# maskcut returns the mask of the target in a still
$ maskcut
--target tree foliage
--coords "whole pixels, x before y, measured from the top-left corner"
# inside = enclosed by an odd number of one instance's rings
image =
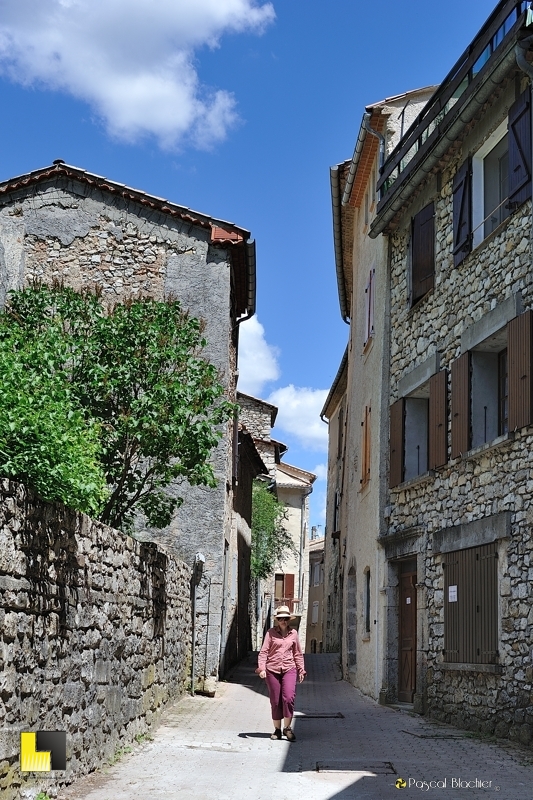
[[[12,294],[1,323],[1,334],[6,342],[11,342],[18,357],[25,347],[36,348],[39,341],[44,343],[39,356],[45,373],[62,385],[83,423],[79,430],[98,432],[97,456],[109,490],[98,517],[118,529],[129,530],[137,513],[144,513],[150,526],[159,527],[168,525],[174,511],[182,500],[163,491],[171,482],[185,480],[194,485],[215,486],[215,477],[209,458],[222,435],[221,426],[233,415],[233,406],[223,399],[224,390],[215,367],[202,357],[205,342],[202,322],[188,315],[174,298],[163,303],[149,298],[137,299],[105,309],[97,295],[87,291],[80,293],[65,287],[36,285]]]
[[[101,512],[107,496],[105,477],[100,462],[101,449],[98,424],[93,420],[86,419],[77,404],[68,385],[54,370],[49,359],[58,343],[53,336],[28,342],[16,341],[16,337],[2,336],[0,340],[0,475],[31,485],[42,498],[48,501],[57,501],[96,516]]]
[[[253,579],[263,579],[272,575],[276,567],[289,552],[295,552],[293,543],[289,533],[282,523],[286,518],[286,509],[268,489],[264,482],[255,480],[252,491],[251,574]]]

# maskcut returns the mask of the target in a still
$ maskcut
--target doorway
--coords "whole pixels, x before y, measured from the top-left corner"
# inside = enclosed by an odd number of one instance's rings
[[[416,655],[417,651],[416,632],[417,624],[416,601],[417,566],[416,558],[399,562],[399,632],[398,647],[399,651],[398,678],[398,702],[412,703],[416,687]]]

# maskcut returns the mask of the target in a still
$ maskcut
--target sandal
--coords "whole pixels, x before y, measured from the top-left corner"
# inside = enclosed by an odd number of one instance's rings
[[[296,740],[296,738],[290,726],[287,727],[283,729],[283,733],[286,737],[288,741],[292,742]]]
[[[275,728],[275,730],[273,734],[271,734],[270,739],[275,740],[281,740],[282,736],[282,733],[280,728]]]

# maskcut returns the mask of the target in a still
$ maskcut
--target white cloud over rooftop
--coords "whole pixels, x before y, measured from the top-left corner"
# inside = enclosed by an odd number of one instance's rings
[[[280,372],[277,359],[278,355],[277,349],[266,342],[264,328],[255,316],[240,325],[239,332],[239,373],[238,390],[246,394],[261,398],[265,385],[279,378]]]
[[[272,4],[246,0],[94,0],[0,0],[0,71],[17,83],[63,91],[88,103],[114,136],[131,141],[147,135],[154,135],[163,147],[173,147],[184,141],[192,141],[197,147],[208,147],[224,137],[237,118],[235,98],[227,88],[212,89],[200,83],[195,58],[200,47],[218,47],[224,33],[261,32],[275,17]]]
[[[314,451],[327,452],[328,432],[327,425],[323,423],[320,417],[320,413],[328,394],[328,390],[297,387],[291,384],[273,391],[267,399],[279,408],[276,420],[276,429],[289,433],[295,437],[303,447]]]

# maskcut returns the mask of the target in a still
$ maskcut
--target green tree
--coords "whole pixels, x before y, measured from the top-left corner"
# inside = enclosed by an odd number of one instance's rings
[[[214,470],[208,459],[222,435],[222,427],[233,415],[233,406],[223,399],[224,392],[216,368],[201,355],[205,345],[203,322],[188,315],[174,298],[162,303],[150,298],[137,299],[105,309],[97,295],[87,291],[78,293],[66,287],[36,285],[11,295],[5,316],[5,325],[18,330],[17,335],[30,342],[52,334],[62,342],[49,356],[50,370],[64,379],[74,400],[88,422],[97,421],[101,446],[99,457],[108,488],[108,496],[99,517],[106,523],[123,530],[130,530],[136,515],[141,511],[153,527],[167,526],[182,498],[169,495],[164,489],[172,482],[185,480],[194,485],[215,486]]]
[[[251,575],[254,580],[263,579],[272,575],[276,567],[289,552],[296,552],[289,533],[283,524],[287,517],[286,509],[268,489],[263,481],[254,481],[252,492],[251,569]]]
[[[5,326],[0,326],[0,475],[31,485],[39,496],[48,501],[59,501],[69,506],[96,516],[103,510],[107,495],[105,477],[100,463],[101,449],[98,424],[84,415],[73,396],[69,385],[54,367],[58,352],[63,350],[61,340],[51,331],[48,336],[25,341],[16,330],[7,331]]]

